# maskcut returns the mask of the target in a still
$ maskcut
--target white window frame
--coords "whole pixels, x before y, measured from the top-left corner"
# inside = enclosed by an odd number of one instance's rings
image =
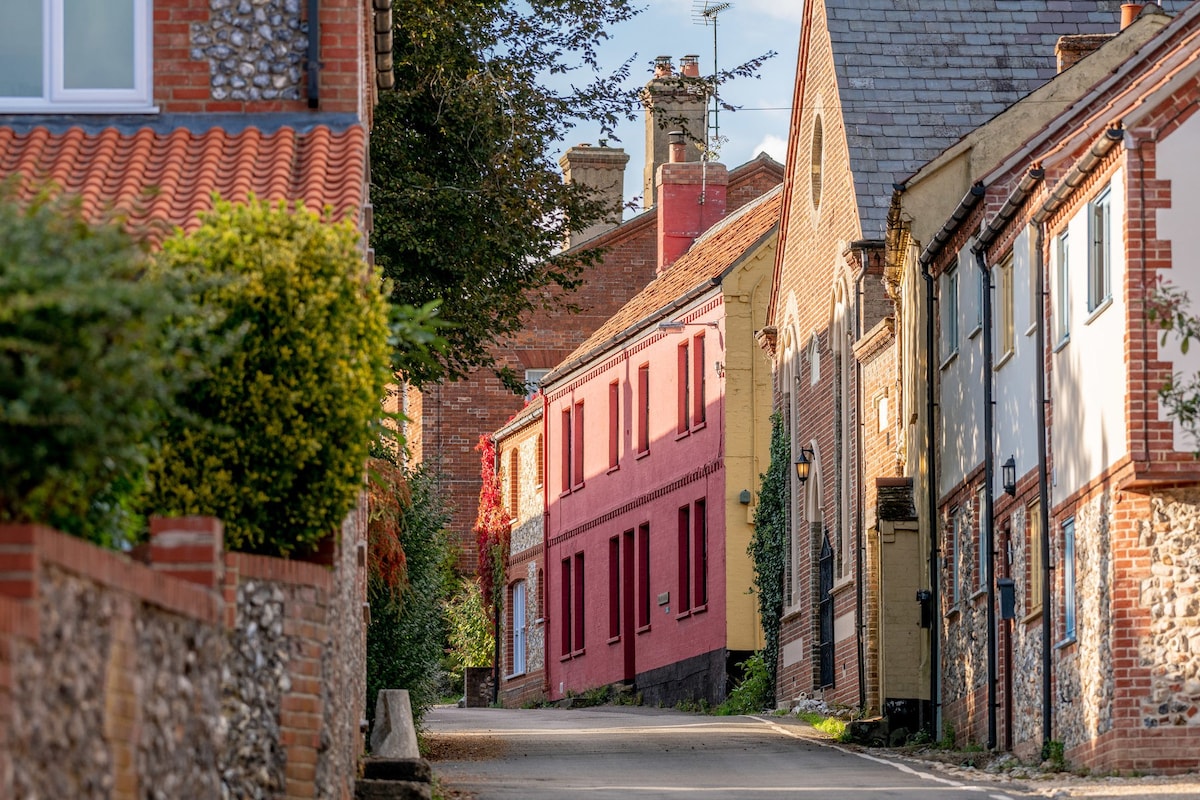
[[[514,582],[512,589],[512,633],[511,637],[512,655],[512,676],[523,675],[526,671],[526,642],[527,638],[526,621],[526,584],[524,580]]]
[[[1055,324],[1056,344],[1061,345],[1069,341],[1070,335],[1070,262],[1070,238],[1068,232],[1064,231],[1056,239],[1056,275]]]
[[[950,357],[958,353],[959,347],[959,315],[960,311],[959,296],[959,282],[958,265],[949,268],[945,274],[944,299],[943,305],[944,309],[942,324],[945,351],[942,362],[948,361]]]
[[[1110,186],[1106,186],[1088,205],[1088,231],[1089,237],[1088,260],[1088,313],[1094,313],[1110,302],[1112,295],[1112,251],[1113,247],[1112,212],[1112,194]]]
[[[997,282],[997,313],[995,321],[996,329],[996,345],[998,349],[996,355],[996,368],[1002,366],[1015,353],[1014,266],[1014,256],[1010,252],[996,267],[999,278]]]
[[[1064,542],[1063,558],[1064,626],[1064,641],[1070,642],[1076,640],[1077,622],[1076,592],[1075,525],[1075,517],[1070,517],[1062,523]]]
[[[42,80],[43,94],[39,97],[0,97],[0,113],[64,112],[83,113],[152,113],[158,110],[153,107],[152,80],[152,0],[133,0],[133,68],[134,86],[130,89],[67,89],[64,85],[63,43],[64,31],[64,0],[42,0],[43,22],[43,47]]]

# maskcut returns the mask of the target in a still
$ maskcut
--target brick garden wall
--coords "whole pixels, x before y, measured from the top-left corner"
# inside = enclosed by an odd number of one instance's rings
[[[358,726],[365,698],[365,550],[365,506],[346,519],[341,546],[332,549],[332,566],[223,552],[221,523],[204,517],[154,521],[148,565],[39,526],[0,526],[0,796],[72,798],[224,797],[350,798],[362,744]]]

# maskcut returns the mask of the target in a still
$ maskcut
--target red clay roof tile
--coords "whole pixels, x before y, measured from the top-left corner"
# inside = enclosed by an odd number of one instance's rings
[[[263,200],[303,200],[309,208],[332,207],[334,218],[358,220],[365,197],[367,138],[362,126],[350,125],[339,132],[322,125],[303,133],[286,126],[268,135],[252,127],[233,134],[217,127],[201,132],[178,128],[164,134],[145,127],[129,134],[110,127],[91,134],[76,126],[58,134],[39,126],[22,133],[0,126],[0,179],[15,176],[18,197],[28,197],[50,181],[66,193],[80,196],[86,216],[94,220],[113,210],[126,215],[128,230],[155,245],[178,226],[190,231],[199,225],[199,215],[211,208],[213,192],[234,203],[246,200],[251,193]]]

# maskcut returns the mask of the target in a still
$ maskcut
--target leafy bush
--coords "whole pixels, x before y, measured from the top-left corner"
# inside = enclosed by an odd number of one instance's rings
[[[151,506],[160,513],[214,515],[224,520],[228,548],[279,555],[310,549],[336,529],[362,489],[363,468],[382,413],[380,405],[389,376],[388,312],[378,280],[361,259],[359,232],[348,222],[333,224],[298,203],[295,209],[254,201],[242,207],[219,201],[197,231],[168,238],[158,261],[166,271],[188,274],[201,289],[197,301],[225,311],[220,333],[242,333],[240,347],[222,357],[183,401],[186,409],[201,425],[179,418],[168,429],[162,451],[151,472]]]
[[[461,590],[447,603],[447,614],[449,626],[449,642],[451,657],[456,673],[460,676],[463,669],[467,667],[492,666],[494,647],[492,624],[479,582],[475,579],[464,582]]]
[[[171,318],[186,311],[166,272],[147,273],[147,258],[114,221],[92,226],[85,221],[78,202],[44,193],[25,205],[11,200],[0,189],[0,520],[39,521],[107,546],[127,545],[143,527],[134,510],[156,431],[186,379],[170,348]],[[200,315],[187,311],[199,325]]]
[[[367,634],[367,716],[373,720],[377,691],[386,688],[404,688],[409,690],[414,716],[418,720],[440,697],[440,665],[446,641],[446,625],[443,602],[450,576],[452,559],[444,528],[449,519],[448,511],[436,492],[433,475],[420,467],[399,475],[397,482],[373,488],[372,495],[390,493],[396,497],[394,523],[405,565],[404,578],[399,592],[376,572],[368,584],[371,618]],[[380,516],[391,514],[372,502],[372,549],[376,547]],[[390,479],[395,473],[390,470],[374,470],[374,482]]]
[[[716,710],[717,715],[757,714],[768,708],[774,703],[774,688],[772,676],[765,663],[762,651],[757,651],[739,665],[744,671],[744,677],[731,692],[727,698]]]

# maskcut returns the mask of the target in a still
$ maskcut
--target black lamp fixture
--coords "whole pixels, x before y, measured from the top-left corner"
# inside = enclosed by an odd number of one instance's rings
[[[805,484],[809,476],[812,462],[811,459],[815,457],[815,453],[812,449],[802,447],[794,463],[797,477],[801,485]]]
[[[1009,459],[1002,464],[1002,483],[1005,493],[1011,496],[1015,496],[1016,492],[1016,470],[1015,457],[1010,455]]]

